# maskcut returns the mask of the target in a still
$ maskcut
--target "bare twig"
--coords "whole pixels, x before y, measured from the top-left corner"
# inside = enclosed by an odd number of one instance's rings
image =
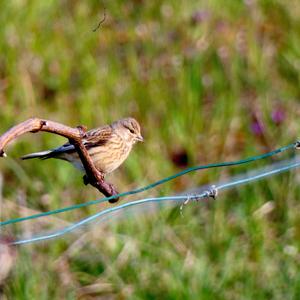
[[[93,29],[93,32],[95,32],[100,28],[101,24],[105,22],[106,18],[106,9],[104,8],[103,18],[99,21],[98,25]]]
[[[4,147],[13,140],[26,133],[29,132],[35,133],[40,131],[44,131],[60,135],[69,139],[69,141],[75,148],[81,160],[87,175],[84,176],[84,184],[90,184],[96,188],[107,197],[118,194],[113,185],[104,181],[104,177],[102,173],[96,169],[92,161],[88,152],[82,143],[82,139],[85,135],[87,129],[83,126],[79,126],[76,128],[72,128],[59,123],[53,121],[36,118],[32,118],[13,127],[3,134],[0,138],[0,157],[5,156]],[[115,202],[119,199],[113,199],[109,202]]]

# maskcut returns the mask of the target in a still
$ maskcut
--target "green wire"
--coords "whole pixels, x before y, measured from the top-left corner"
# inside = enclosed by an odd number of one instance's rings
[[[147,198],[124,203],[118,206],[109,207],[70,225],[56,231],[44,234],[27,237],[23,239],[12,242],[11,245],[17,245],[28,244],[47,240],[57,238],[73,231],[106,215],[131,207],[147,203],[157,203],[169,201],[183,202],[185,200],[198,200],[203,199],[209,197],[208,195],[209,189],[198,194],[175,196],[159,197],[151,198]],[[212,185],[211,187],[217,191],[223,190],[244,184],[248,183],[271,176],[296,168],[300,166],[300,161],[294,160],[288,164],[282,165],[277,165],[272,168],[268,168],[262,171],[257,173],[250,176],[240,177],[228,182],[221,184]]]
[[[299,146],[299,142],[296,142],[267,153],[260,155],[244,159],[237,161],[216,163],[198,166],[192,167],[184,170],[171,176],[165,178],[160,180],[141,188],[136,189],[122,193],[108,197],[103,198],[87,202],[66,207],[62,208],[25,217],[12,219],[6,221],[0,222],[0,227],[6,225],[20,222],[38,218],[56,214],[65,212],[80,208],[85,207],[118,198],[139,193],[153,188],[157,186],[194,171],[212,168],[232,166],[239,165],[267,158],[290,149],[294,149]]]

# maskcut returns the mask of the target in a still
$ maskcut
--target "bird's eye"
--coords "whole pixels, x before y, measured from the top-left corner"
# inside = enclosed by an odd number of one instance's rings
[[[125,125],[123,126],[131,132],[129,133],[133,133],[131,134],[135,133],[134,130],[135,129],[130,128],[132,127],[126,126]]]

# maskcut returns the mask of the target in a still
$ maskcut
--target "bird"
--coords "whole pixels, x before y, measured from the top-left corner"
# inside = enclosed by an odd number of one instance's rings
[[[105,125],[101,127],[89,130],[84,135],[82,141],[88,152],[94,164],[95,168],[103,174],[103,176],[112,172],[118,168],[127,158],[131,151],[133,146],[137,142],[143,142],[143,137],[141,134],[141,129],[139,124],[133,117],[128,117],[116,121],[109,125]],[[84,172],[84,167],[74,146],[70,143],[66,143],[61,146],[53,149],[29,154],[22,156],[21,159],[26,160],[35,158],[46,159],[52,158],[64,160],[72,164],[76,168]]]

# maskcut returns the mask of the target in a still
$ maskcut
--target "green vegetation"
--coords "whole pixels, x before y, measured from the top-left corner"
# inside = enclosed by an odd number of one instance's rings
[[[109,178],[121,192],[149,183],[179,171],[183,167],[221,161],[228,161],[259,154],[300,139],[300,72],[300,4],[297,0],[193,1],[57,1],[1,1],[0,8],[0,132],[32,116],[44,117],[73,126],[83,124],[92,128],[126,116],[134,116],[142,125],[146,143],[137,145],[125,164]],[[184,217],[177,206],[146,206],[140,210],[129,210],[63,238],[32,245],[18,247],[18,260],[3,288],[8,299],[294,299],[300,299],[300,229],[298,170],[221,194],[217,201],[209,203],[191,203],[184,208]],[[63,138],[45,133],[25,136],[6,150],[10,158],[0,160],[0,170],[3,176],[1,215],[2,220],[35,212],[44,211],[99,198],[97,191],[82,184],[82,175],[66,163],[54,160],[42,161],[21,161],[16,158],[27,153],[54,147],[64,142]],[[185,176],[140,196],[170,195],[224,178],[273,161],[269,160],[245,166],[199,172]],[[3,234],[25,235],[58,228],[87,216],[103,208],[106,204],[91,207],[45,219],[18,224],[0,229]],[[106,10],[106,19],[97,31],[93,32]]]

